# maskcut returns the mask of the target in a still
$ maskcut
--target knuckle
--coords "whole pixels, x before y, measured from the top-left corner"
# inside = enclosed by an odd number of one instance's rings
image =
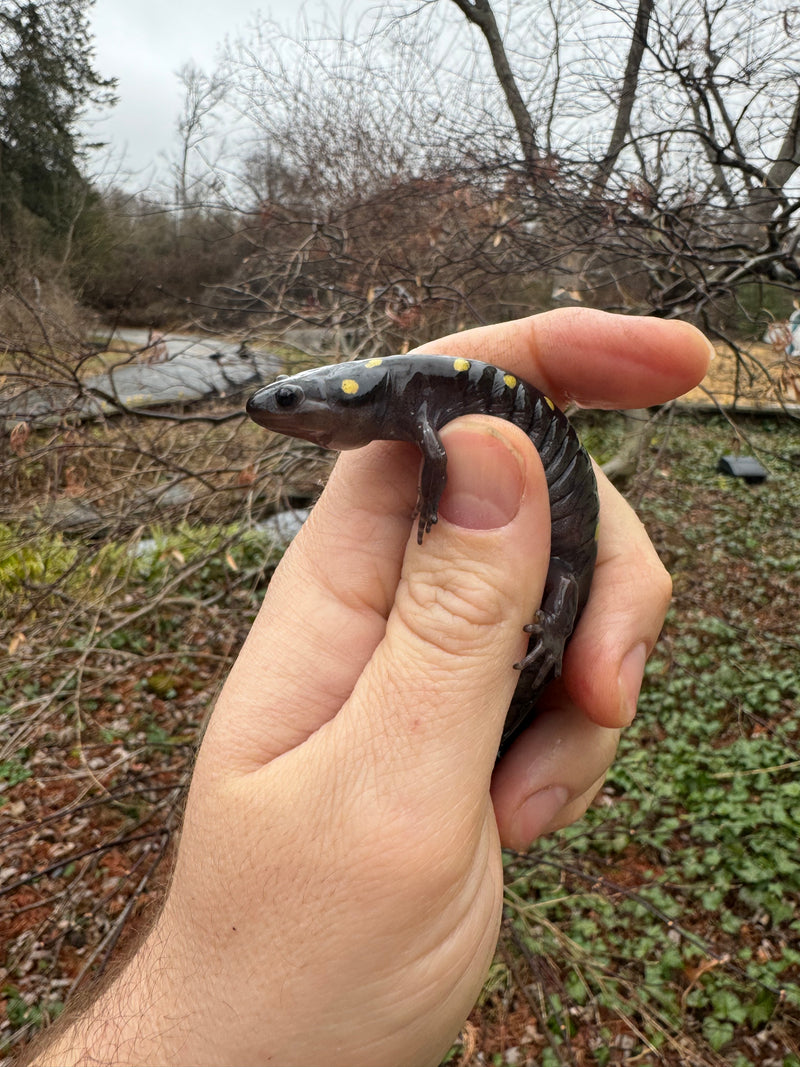
[[[416,573],[402,580],[395,602],[395,607],[406,626],[421,637],[445,651],[462,655],[466,650],[484,646],[488,632],[494,629],[508,613],[508,596],[476,569],[463,568],[458,571]]]
[[[651,544],[648,543],[646,557],[641,560],[640,574],[643,585],[651,594],[654,601],[658,602],[659,606],[666,609],[671,599],[673,587],[672,578]]]

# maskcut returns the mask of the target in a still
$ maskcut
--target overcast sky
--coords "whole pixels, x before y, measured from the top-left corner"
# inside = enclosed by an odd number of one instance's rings
[[[137,175],[136,183],[144,188],[160,157],[176,144],[175,124],[180,110],[182,94],[175,72],[190,60],[205,70],[212,70],[217,52],[227,36],[232,39],[242,36],[258,11],[290,30],[297,25],[298,0],[177,0],[97,0],[90,15],[95,47],[96,70],[105,77],[117,77],[119,102],[91,131],[91,137],[108,143],[115,164],[124,156],[121,166]],[[307,0],[302,9],[312,20],[327,9],[338,17],[342,13],[357,14],[375,6],[376,0],[350,0],[346,3]]]

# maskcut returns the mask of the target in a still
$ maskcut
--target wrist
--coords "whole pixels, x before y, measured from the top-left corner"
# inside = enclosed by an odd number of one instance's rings
[[[88,1005],[79,997],[74,1009],[64,1016],[42,1048],[35,1053],[31,1063],[38,1065],[59,1064],[64,1066],[98,1064],[116,1067],[127,1065],[188,1062],[189,1044],[194,1035],[198,1004],[187,988],[186,967],[179,965],[180,953],[176,951],[176,939],[167,931],[160,917],[133,954]]]

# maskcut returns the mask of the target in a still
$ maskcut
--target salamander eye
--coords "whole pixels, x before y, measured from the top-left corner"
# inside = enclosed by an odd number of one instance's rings
[[[284,409],[293,407],[303,399],[303,390],[298,386],[294,386],[286,385],[279,388],[275,391],[274,396],[275,402],[277,406]]]

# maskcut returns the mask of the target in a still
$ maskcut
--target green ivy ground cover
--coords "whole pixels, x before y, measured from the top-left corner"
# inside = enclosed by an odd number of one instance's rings
[[[698,422],[683,416],[652,437],[647,464],[630,494],[675,579],[675,599],[662,637],[651,660],[636,722],[623,736],[618,757],[598,802],[579,824],[534,848],[529,856],[507,855],[507,909],[500,955],[484,1000],[451,1056],[454,1061],[520,1064],[670,1064],[797,1067],[800,1063],[800,714],[800,438],[795,424],[768,419],[736,424],[748,437],[742,442],[722,418]],[[717,457],[738,447],[769,467],[770,480],[757,487],[715,473]],[[594,424],[586,434],[601,454],[617,440],[618,428]]]

